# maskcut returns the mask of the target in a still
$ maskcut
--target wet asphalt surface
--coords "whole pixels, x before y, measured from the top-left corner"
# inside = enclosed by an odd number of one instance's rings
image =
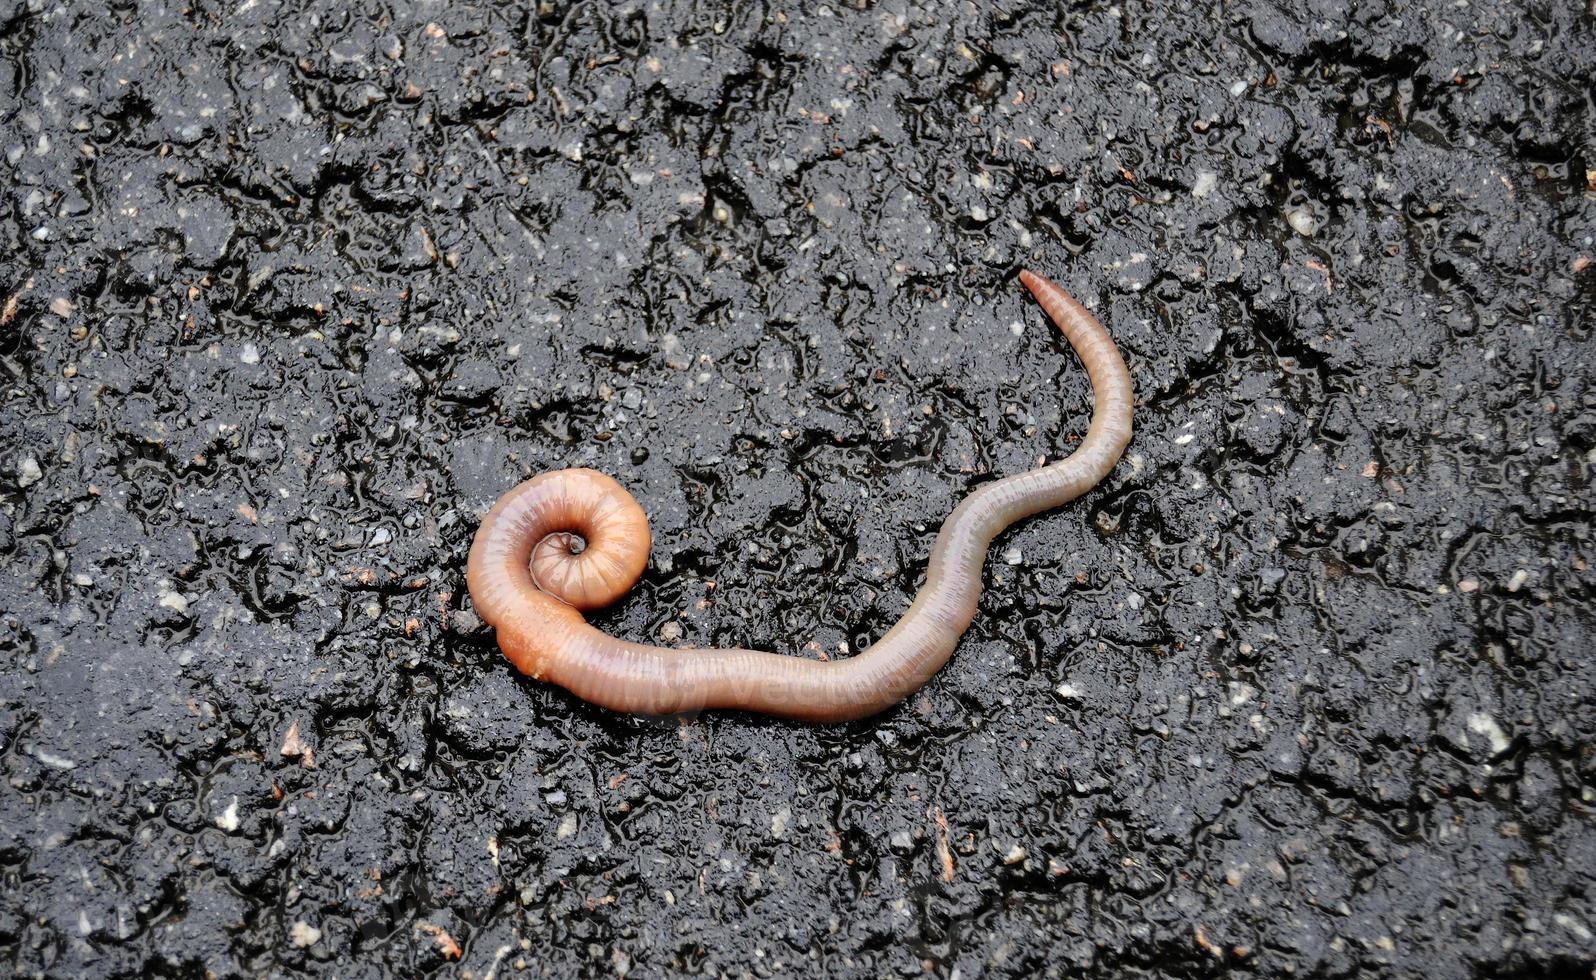
[[[930,13],[900,4],[280,4],[269,0],[64,6],[11,0],[0,13],[0,963],[22,975],[587,975],[1587,977],[1596,961],[1596,603],[1591,518],[1596,412],[1591,336],[1596,289],[1596,13],[1582,3],[949,5]],[[1139,397],[1136,438],[1116,473],[1086,499],[1018,526],[994,545],[981,612],[949,666],[900,709],[858,724],[817,728],[725,712],[668,721],[613,716],[513,673],[464,595],[464,559],[477,521],[496,495],[538,470],[583,464],[617,476],[652,514],[655,544],[645,581],[598,623],[627,638],[841,656],[878,636],[909,604],[938,523],[974,485],[1066,454],[1089,420],[1084,372],[1015,282],[1023,265],[1051,275],[1097,310],[1130,361]]]

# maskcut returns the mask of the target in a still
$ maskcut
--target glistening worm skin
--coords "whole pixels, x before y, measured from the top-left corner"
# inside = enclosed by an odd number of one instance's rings
[[[814,722],[833,722],[874,715],[916,691],[947,661],[976,612],[986,551],[995,536],[1020,519],[1061,505],[1083,494],[1112,470],[1132,436],[1132,389],[1126,366],[1102,324],[1070,295],[1043,277],[1023,270],[1019,277],[1077,352],[1091,378],[1095,399],[1092,421],[1077,450],[1060,462],[983,485],[963,500],[945,521],[932,548],[925,583],[907,612],[877,643],[852,658],[826,662],[743,649],[673,649],[622,641],[587,625],[580,611],[605,606],[624,594],[642,574],[651,544],[646,515],[629,493],[610,477],[585,468],[544,473],[515,487],[496,502],[476,533],[468,563],[468,587],[478,613],[495,628],[502,651],[523,674],[560,685],[589,702],[619,711],[659,716],[708,708],[734,708]]]

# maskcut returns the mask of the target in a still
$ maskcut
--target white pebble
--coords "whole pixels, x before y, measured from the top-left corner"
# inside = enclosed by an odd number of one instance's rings
[[[1498,755],[1508,748],[1510,741],[1494,717],[1485,712],[1477,712],[1470,715],[1467,721],[1468,728],[1475,733],[1486,737],[1490,745],[1492,755]]]
[[[238,798],[233,796],[229,805],[222,813],[215,818],[216,825],[221,829],[229,833],[237,831],[240,825],[240,821],[238,813]]]
[[[1558,913],[1553,916],[1553,922],[1573,933],[1583,942],[1590,943],[1596,936],[1587,926],[1565,913]]]
[[[64,770],[70,770],[76,767],[77,763],[73,760],[50,751],[36,746],[33,752],[34,757],[40,762],[53,768]]]
[[[1211,193],[1217,186],[1217,173],[1210,171],[1201,171],[1197,175],[1190,195],[1195,198],[1202,198]]]
[[[1529,575],[1527,570],[1520,568],[1514,572],[1508,581],[1506,587],[1509,592],[1516,593],[1528,581]]]
[[[1011,547],[1003,552],[1003,559],[1005,563],[1011,566],[1015,566],[1020,565],[1023,561],[1023,553],[1021,549],[1016,547]]]
[[[320,940],[322,933],[319,929],[303,921],[295,921],[290,929],[290,938],[292,945],[298,948],[308,948]]]
[[[1305,237],[1312,237],[1316,227],[1312,214],[1305,209],[1298,208],[1290,210],[1286,215],[1288,223],[1297,232]]]
[[[18,486],[26,488],[42,479],[42,471],[38,462],[33,456],[27,456],[20,461],[17,467]]]
[[[256,345],[251,342],[246,342],[242,348],[239,358],[242,363],[251,365],[258,364],[261,360],[259,351]]]

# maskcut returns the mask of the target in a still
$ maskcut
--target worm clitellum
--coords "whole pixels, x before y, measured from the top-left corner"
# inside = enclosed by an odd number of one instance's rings
[[[1113,468],[1131,438],[1132,390],[1126,366],[1103,325],[1070,295],[1042,276],[1024,270],[1019,276],[1080,357],[1093,385],[1095,401],[1091,424],[1077,449],[1063,461],[982,485],[963,500],[942,525],[931,552],[924,585],[903,617],[867,650],[844,660],[824,661],[744,649],[675,649],[623,641],[587,625],[581,611],[609,605],[639,579],[650,551],[650,533],[643,509],[617,481],[590,469],[572,469],[543,473],[513,488],[496,502],[477,531],[468,560],[468,587],[478,613],[496,628],[500,648],[522,673],[563,686],[585,700],[617,711],[662,715],[708,708],[742,709],[819,723],[861,718],[887,708],[920,688],[947,660],[976,613],[986,549],[998,534],[1020,519],[1062,505],[1089,490]]]

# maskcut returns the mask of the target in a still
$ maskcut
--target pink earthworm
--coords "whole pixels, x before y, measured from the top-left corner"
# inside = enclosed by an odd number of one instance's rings
[[[982,485],[967,496],[943,523],[931,551],[924,584],[904,615],[874,645],[847,659],[824,661],[746,649],[676,649],[624,641],[588,625],[581,612],[612,604],[638,580],[646,565],[651,539],[646,515],[634,498],[611,477],[586,468],[546,472],[516,486],[497,501],[479,526],[468,559],[468,587],[477,611],[495,629],[502,652],[526,676],[560,685],[591,703],[618,711],[659,716],[716,708],[740,709],[811,722],[835,722],[875,715],[919,689],[946,663],[976,613],[987,549],[997,535],[1020,519],[1057,507],[1085,493],[1112,470],[1132,436],[1133,392],[1125,364],[1103,325],[1062,288],[1027,269],[1019,277],[1079,355],[1093,386],[1095,402],[1090,426],[1076,450],[1062,461]]]

